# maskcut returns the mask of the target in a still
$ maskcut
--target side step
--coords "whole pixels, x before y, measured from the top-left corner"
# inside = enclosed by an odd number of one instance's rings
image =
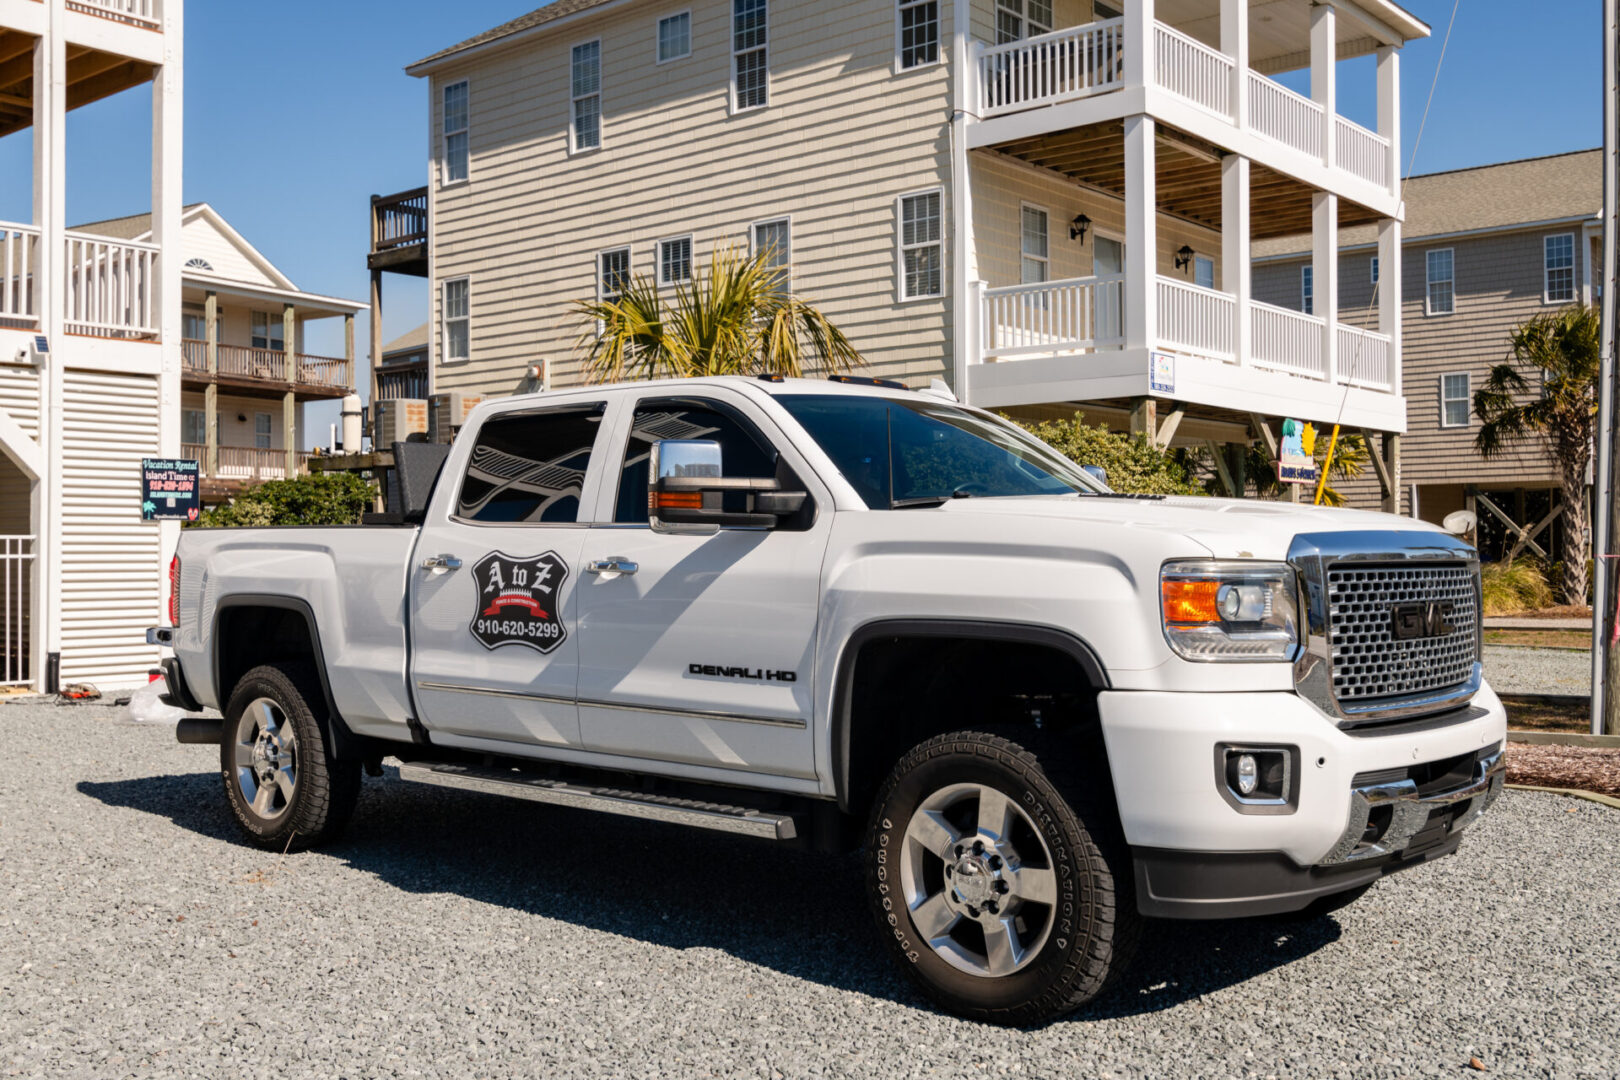
[[[398,769],[401,780],[499,795],[638,818],[668,822],[778,841],[793,840],[797,834],[793,817],[736,806],[594,786],[587,786],[523,774],[515,771],[450,764],[402,763]]]

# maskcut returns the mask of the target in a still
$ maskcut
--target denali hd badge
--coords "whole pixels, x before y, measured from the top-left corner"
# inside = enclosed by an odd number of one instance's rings
[[[517,558],[493,551],[473,566],[473,576],[477,590],[477,607],[470,626],[472,635],[490,650],[509,644],[520,644],[548,654],[567,638],[559,613],[560,588],[568,575],[568,567],[554,551],[530,558]]]

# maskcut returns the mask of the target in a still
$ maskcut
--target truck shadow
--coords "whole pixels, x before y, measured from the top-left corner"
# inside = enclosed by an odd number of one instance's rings
[[[784,974],[921,1008],[930,1007],[894,969],[879,940],[864,900],[863,867],[855,856],[818,854],[674,826],[401,783],[367,781],[351,827],[341,841],[308,858],[334,858],[405,893],[450,895],[674,949],[713,949]],[[1340,938],[1339,924],[1330,916],[1286,926],[1250,920],[1231,922],[1149,922],[1134,965],[1111,993],[1060,1023],[1155,1013],[1238,984],[1306,956]],[[243,842],[220,797],[217,774],[210,772],[78,784],[77,790],[108,805],[157,815],[198,836],[237,845]]]

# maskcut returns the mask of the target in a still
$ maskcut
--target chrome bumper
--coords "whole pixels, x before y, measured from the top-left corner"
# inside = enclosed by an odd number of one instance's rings
[[[1367,784],[1351,789],[1349,821],[1340,839],[1319,864],[1324,866],[1359,862],[1405,853],[1419,834],[1430,828],[1433,815],[1464,803],[1468,805],[1443,825],[1444,832],[1423,839],[1425,848],[1455,836],[1480,816],[1499,797],[1505,777],[1505,761],[1501,747],[1476,761],[1473,779],[1464,785],[1445,791],[1420,794],[1417,782],[1410,778]],[[1388,822],[1369,836],[1369,823],[1386,807],[1390,812]]]

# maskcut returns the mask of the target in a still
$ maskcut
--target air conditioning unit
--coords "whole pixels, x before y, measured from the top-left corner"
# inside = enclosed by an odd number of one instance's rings
[[[430,399],[431,409],[429,440],[434,443],[448,444],[453,441],[456,431],[462,427],[471,411],[484,400],[483,396],[457,391],[434,394]]]
[[[412,434],[424,438],[428,435],[430,424],[429,400],[416,398],[398,398],[378,402],[374,404],[375,416],[372,442],[373,448],[379,450],[391,447],[393,443],[409,441]]]

